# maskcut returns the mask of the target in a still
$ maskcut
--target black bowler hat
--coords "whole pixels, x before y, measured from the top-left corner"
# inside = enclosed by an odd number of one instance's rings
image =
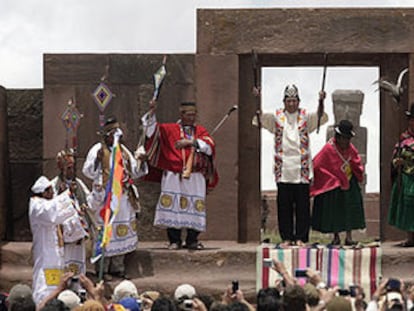
[[[341,120],[339,124],[335,126],[335,132],[340,135],[347,138],[351,138],[355,136],[355,132],[353,130],[353,125],[350,121],[346,120]]]
[[[414,118],[414,103],[412,104],[411,105],[410,110],[405,111],[405,114],[407,117]]]

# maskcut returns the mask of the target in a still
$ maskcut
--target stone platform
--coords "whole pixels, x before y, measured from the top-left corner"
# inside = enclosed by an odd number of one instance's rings
[[[173,292],[178,284],[187,283],[194,285],[198,292],[212,295],[218,297],[233,280],[239,280],[240,286],[247,299],[254,301],[256,293],[256,250],[259,244],[255,243],[238,244],[232,241],[205,241],[206,250],[198,251],[178,250],[172,251],[167,249],[164,242],[140,242],[138,250],[127,257],[127,271],[140,292],[147,290],[157,290],[167,294]],[[20,282],[31,284],[32,271],[31,256],[31,243],[23,242],[8,242],[1,245],[0,291],[8,291],[12,285]],[[403,248],[395,247],[395,242],[384,242],[382,246],[383,255],[382,260],[382,276],[401,278],[411,283],[414,281],[414,248]],[[108,283],[108,293],[121,280],[115,279]],[[92,265],[88,269],[88,276],[95,280]]]

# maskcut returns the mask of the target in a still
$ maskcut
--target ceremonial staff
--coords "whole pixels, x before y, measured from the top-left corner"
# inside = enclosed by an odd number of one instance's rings
[[[224,123],[228,118],[230,116],[232,112],[238,109],[238,107],[237,105],[233,105],[224,116],[217,124],[213,130],[211,131],[210,135],[213,136],[217,131]]]
[[[397,107],[397,111],[400,112],[401,110],[401,104],[400,106],[402,96],[404,91],[404,87],[402,86],[402,82],[405,75],[410,69],[406,68],[399,73],[396,83],[388,81],[382,78],[381,78],[373,83],[378,83],[380,89],[382,89],[389,93],[392,97]],[[398,130],[399,136],[396,155],[397,158],[400,158],[402,150],[401,143],[403,139],[401,135],[401,123],[399,120],[398,126]],[[402,180],[402,165],[397,165],[397,175],[398,179],[397,181],[398,191],[400,191],[401,184]]]
[[[152,98],[150,102],[151,106],[151,115],[154,108],[155,103],[158,99],[163,83],[167,73],[166,66],[167,55],[164,55],[161,66],[158,69],[153,75],[153,79],[154,89]],[[146,134],[146,130],[147,130],[146,126],[143,126],[141,135],[138,143],[137,148],[134,154],[137,160],[138,166],[140,169],[142,161],[138,156],[141,154],[145,154],[145,150],[144,146]]]
[[[319,97],[319,102],[318,106],[317,115],[318,119],[317,120],[317,133],[319,133],[320,126],[322,115],[323,115],[324,97],[320,98]],[[326,52],[324,55],[324,64],[322,81],[321,92],[324,92],[325,90],[325,83],[326,79],[327,65],[328,55]]]

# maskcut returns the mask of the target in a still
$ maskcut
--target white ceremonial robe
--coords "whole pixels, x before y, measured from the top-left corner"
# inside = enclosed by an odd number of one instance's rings
[[[89,235],[83,226],[80,213],[80,206],[78,201],[75,197],[74,202],[74,207],[77,211],[76,215],[66,220],[62,225],[63,229],[64,249],[64,271],[70,271],[77,275],[80,273],[85,274],[86,272],[86,256],[85,243],[84,239]],[[85,199],[89,194],[89,190],[82,180],[76,178],[77,182],[80,186],[85,195]],[[51,182],[56,196],[59,190],[58,188],[59,176],[56,176]],[[86,224],[86,219],[82,221]]]
[[[126,254],[136,250],[138,242],[137,231],[136,212],[128,199],[128,195],[123,191],[121,196],[119,212],[117,213],[113,222],[112,236],[109,245],[106,246],[105,251],[105,257],[109,257]],[[102,147],[102,143],[97,143],[90,149],[86,158],[82,171],[85,176],[93,180],[94,184],[101,185],[105,187],[102,183],[102,170],[101,162],[95,170],[95,162],[97,153]],[[137,161],[127,148],[123,146],[122,151],[128,155],[131,168],[130,177],[134,179],[140,178],[148,173],[148,167],[146,163],[143,163],[141,171],[138,167]],[[89,199],[88,202],[95,211],[97,218],[96,218],[99,225],[103,225],[103,221],[99,214],[105,201],[98,202],[96,201],[92,203]]]
[[[34,262],[33,273],[33,293],[34,301],[38,304],[54,290],[59,285],[64,265],[64,248],[59,246],[58,239],[58,225],[62,224],[65,220],[75,215],[76,211],[73,207],[73,201],[69,196],[68,190],[50,200],[35,196],[31,197],[29,205],[29,218],[33,239],[32,249]]]

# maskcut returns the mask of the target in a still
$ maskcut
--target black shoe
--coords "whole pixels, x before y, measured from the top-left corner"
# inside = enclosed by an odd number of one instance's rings
[[[331,241],[330,245],[334,246],[338,246],[341,245],[341,242],[339,238],[335,238]]]
[[[345,246],[355,246],[359,243],[358,242],[351,240],[346,239],[344,243]]]
[[[204,249],[204,245],[200,242],[195,242],[193,243],[192,243],[188,245],[187,246],[188,250],[202,250]]]

